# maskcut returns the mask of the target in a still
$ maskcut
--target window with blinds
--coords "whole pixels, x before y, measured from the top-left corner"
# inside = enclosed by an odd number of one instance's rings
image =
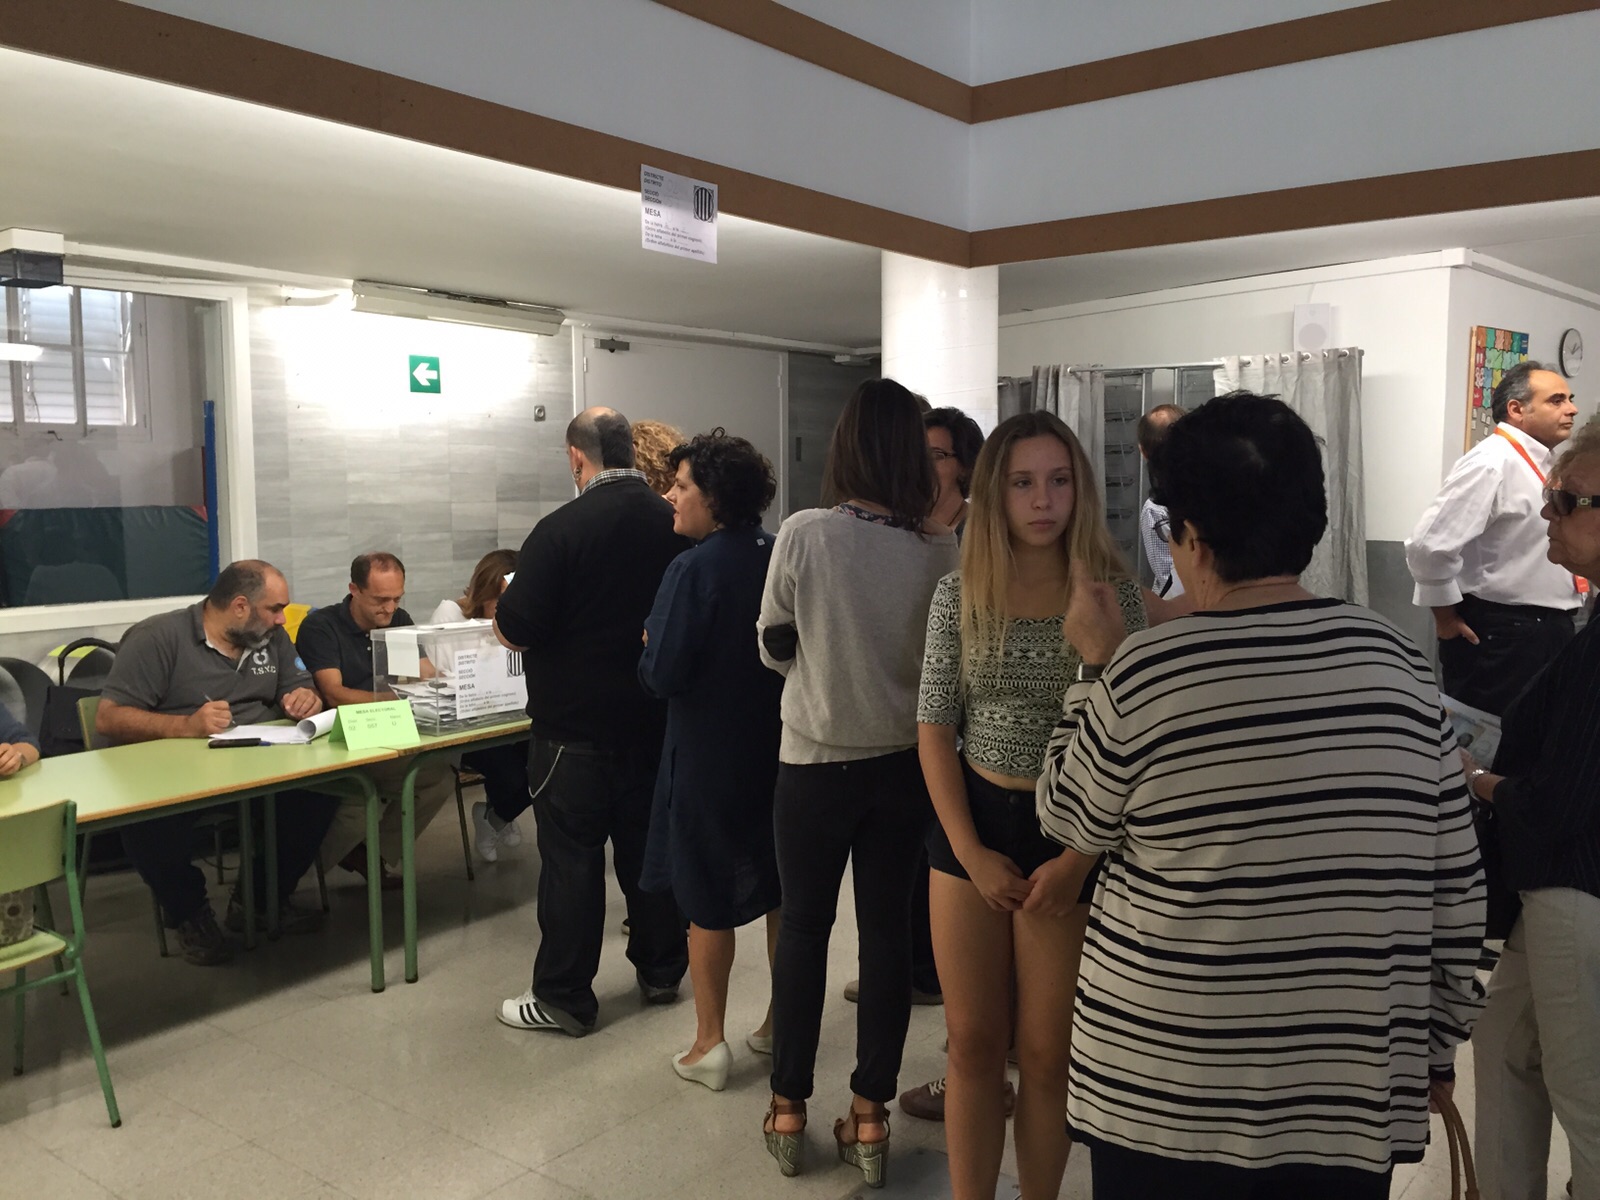
[[[35,289],[5,289],[5,317],[11,342],[39,348],[37,356],[10,363],[11,418],[17,431],[44,429],[82,434],[96,428],[127,428],[139,425],[132,371],[136,298],[131,292],[62,287]]]

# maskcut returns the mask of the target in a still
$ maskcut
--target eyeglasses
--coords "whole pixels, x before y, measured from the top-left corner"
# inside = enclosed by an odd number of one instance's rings
[[[1169,518],[1162,518],[1156,520],[1153,524],[1152,528],[1157,537],[1163,542],[1171,542],[1171,526]]]
[[[931,448],[929,452],[932,458],[936,463],[956,459],[957,455],[955,453],[938,448]]]
[[[1591,508],[1600,507],[1600,496],[1582,496],[1563,490],[1547,486],[1543,490],[1543,502],[1550,507],[1555,514],[1562,517],[1571,516],[1578,508]]]

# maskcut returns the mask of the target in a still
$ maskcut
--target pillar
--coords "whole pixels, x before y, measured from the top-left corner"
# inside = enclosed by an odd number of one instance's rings
[[[971,415],[987,434],[997,422],[998,338],[998,267],[960,268],[884,251],[881,264],[882,374],[925,396],[933,407],[956,406]]]

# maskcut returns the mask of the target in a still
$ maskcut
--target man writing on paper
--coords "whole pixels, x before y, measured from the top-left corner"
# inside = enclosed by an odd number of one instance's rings
[[[617,880],[625,897],[629,922],[628,949],[644,1004],[673,1002],[688,962],[686,926],[671,893],[646,893],[639,887],[650,810],[665,728],[665,703],[648,697],[638,680],[641,634],[666,568],[691,543],[673,532],[673,510],[633,467],[634,452],[628,420],[610,409],[596,408],[580,413],[567,428],[567,456],[579,496],[536,524],[521,548],[517,572],[498,603],[494,630],[506,646],[523,651],[531,728],[528,772],[542,868],[538,886],[537,914],[541,937],[529,990],[501,1004],[498,1019],[515,1029],[560,1031],[579,1038],[595,1027],[599,1008],[592,984],[599,965],[606,908],[605,845],[612,843]]]
[[[298,720],[322,711],[322,704],[282,625],[290,591],[283,575],[268,563],[248,559],[225,567],[202,603],[140,621],[124,637],[98,704],[95,731],[115,744],[175,738],[209,738],[232,725],[285,717]],[[165,924],[175,930],[186,962],[213,966],[231,959],[233,946],[218,926],[207,898],[205,877],[191,862],[192,832],[199,814],[187,812],[136,823],[121,830],[125,852],[159,903]],[[286,900],[314,859],[337,802],[332,798],[300,791],[279,792],[276,811],[281,929],[287,933],[308,932],[322,926],[322,911],[293,909]],[[237,886],[227,906],[226,924],[236,933],[244,929],[243,904]],[[258,862],[255,874],[259,918],[265,897],[265,867]]]
[[[1570,437],[1577,408],[1565,378],[1539,362],[1527,361],[1506,372],[1492,394],[1496,430],[1458,460],[1404,547],[1415,586],[1414,603],[1432,608],[1439,644],[1442,692],[1498,718],[1516,695],[1574,638],[1574,614],[1582,604],[1584,583],[1547,559],[1542,491],[1556,448]]]
[[[413,626],[415,621],[400,605],[405,589],[405,567],[398,557],[385,551],[360,554],[352,561],[348,594],[340,604],[315,610],[302,621],[295,643],[324,703],[330,707],[396,699],[390,692],[374,693],[372,630]],[[388,867],[401,861],[401,792],[409,761],[404,758],[367,769],[385,804],[380,827],[380,852],[384,865],[384,889],[400,887],[401,877]],[[341,802],[322,845],[321,856],[325,868],[338,864],[365,877],[365,801],[349,797]],[[415,782],[415,831],[419,836],[453,793],[449,763],[439,762],[420,770]]]

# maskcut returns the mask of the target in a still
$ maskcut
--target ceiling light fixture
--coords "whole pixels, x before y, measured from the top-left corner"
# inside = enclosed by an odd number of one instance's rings
[[[8,342],[0,342],[0,362],[37,362],[42,356],[45,349],[41,346]]]
[[[352,286],[355,312],[404,317],[509,330],[544,336],[555,335],[565,320],[565,315],[557,309],[518,302],[358,280]]]

